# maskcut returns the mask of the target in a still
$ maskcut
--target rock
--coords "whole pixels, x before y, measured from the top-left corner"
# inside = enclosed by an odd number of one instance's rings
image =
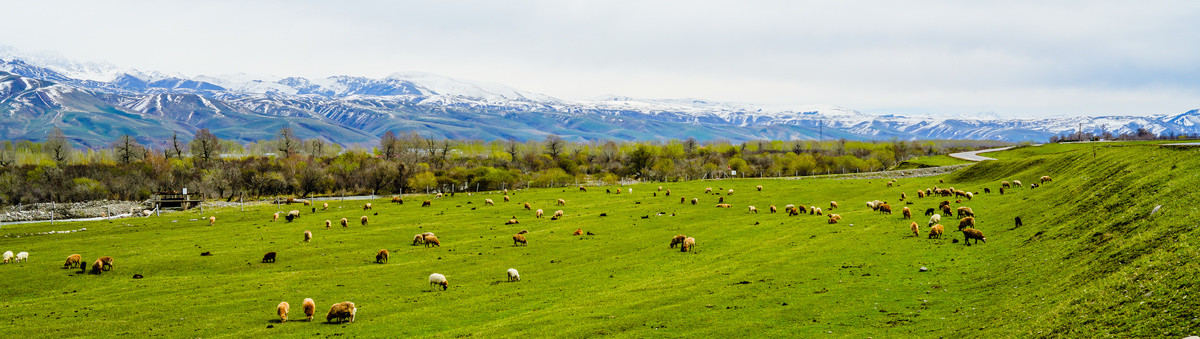
[[[925,272],[929,270],[927,267],[922,266],[921,268],[920,266],[919,272]]]

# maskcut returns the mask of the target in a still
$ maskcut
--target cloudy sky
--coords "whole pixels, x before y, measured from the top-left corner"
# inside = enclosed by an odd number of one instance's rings
[[[590,98],[613,95],[647,98],[693,98],[774,105],[807,104],[835,105],[873,113],[934,114],[991,114],[1016,117],[1056,115],[1177,114],[1200,106],[1200,1],[706,1],[605,0],[601,1],[177,1],[55,1],[6,2],[0,26],[0,44],[31,52],[51,51],[69,58],[186,75],[240,73],[318,77],[341,74],[380,77],[399,71],[420,71],[501,84],[563,98]]]

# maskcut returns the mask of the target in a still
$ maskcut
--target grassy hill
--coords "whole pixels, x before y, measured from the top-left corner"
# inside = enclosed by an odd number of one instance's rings
[[[606,187],[510,191],[511,203],[495,192],[441,198],[407,197],[403,206],[376,199],[372,211],[362,211],[362,201],[331,202],[329,210],[312,212],[303,206],[253,206],[99,222],[5,225],[0,230],[0,251],[31,252],[29,262],[0,266],[5,287],[0,292],[0,337],[51,337],[121,334],[190,337],[286,335],[291,336],[463,337],[472,336],[718,336],[995,337],[1065,336],[1178,337],[1196,334],[1200,276],[1196,248],[1200,150],[1142,145],[1099,147],[1094,158],[1090,145],[982,163],[942,177],[901,179],[891,188],[882,180],[727,180],[662,184],[673,193],[668,197],[653,184],[632,185],[633,193],[605,194]],[[945,198],[910,199],[912,206],[898,201],[899,195],[937,185],[987,193],[951,206],[972,206],[988,242],[966,247],[952,217],[943,219],[948,231],[944,240],[927,240],[924,211]],[[843,222],[830,226],[822,216],[770,214],[769,205],[803,204],[828,209],[830,200],[839,201]],[[74,252],[90,261],[104,255],[116,257],[114,270],[95,277],[60,268],[64,258]],[[323,317],[332,303],[349,300],[360,306],[355,324],[326,324]],[[697,238],[696,253],[668,249],[669,238],[680,233]],[[440,249],[410,245],[413,234],[434,231],[442,241]],[[426,277],[435,271],[450,278],[450,290],[431,292]],[[553,222],[520,207],[525,201],[549,213],[562,208],[567,217]],[[891,215],[873,213],[863,202],[876,199],[890,201],[897,211]],[[304,322],[300,304],[305,297],[318,301],[317,321]],[[898,209],[909,205],[922,234],[913,238]],[[279,324],[273,310],[281,300],[292,304],[291,321]],[[723,196],[733,209],[714,208],[719,196],[703,194],[705,187],[736,192]],[[296,222],[269,221],[272,212],[302,209]],[[998,195],[999,181],[1015,179],[1027,186]],[[373,264],[375,252],[384,247],[392,252],[389,264]],[[513,246],[510,236],[525,228],[529,246]],[[520,269],[522,282],[507,283],[505,269]],[[1044,174],[1055,180],[1035,190],[1027,187]],[[267,251],[279,252],[276,264],[258,262]],[[37,233],[81,228],[87,231],[42,235]],[[700,205],[680,204],[680,197],[701,199]],[[315,233],[311,244],[301,241],[304,229]],[[575,228],[593,232],[595,236],[571,236]],[[342,216],[351,220],[349,229],[336,226]],[[1024,227],[1013,227],[1015,215],[1024,218]],[[371,219],[366,227],[356,221],[365,214]],[[759,214],[748,213],[746,205],[758,206]],[[424,199],[433,200],[433,207],[419,207]],[[200,218],[216,215],[215,226]],[[502,225],[515,215],[519,225]]]

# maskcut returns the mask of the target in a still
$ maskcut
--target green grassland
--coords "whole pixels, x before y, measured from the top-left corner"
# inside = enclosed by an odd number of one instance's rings
[[[375,199],[372,211],[362,211],[362,201],[332,202],[328,211],[262,205],[108,221],[3,225],[0,249],[31,252],[28,263],[0,265],[0,338],[120,335],[179,337],[326,336],[387,337],[648,336],[780,337],[1180,337],[1197,334],[1200,290],[1197,238],[1200,149],[1136,145],[1123,147],[1076,148],[976,164],[945,176],[901,179],[891,188],[884,180],[782,179],[700,181],[661,184],[673,194],[657,191],[658,184],[632,185],[633,193],[606,194],[603,187],[514,191],[508,203],[496,192],[440,198],[410,196],[403,205]],[[945,239],[927,239],[924,211],[945,198],[899,200],[899,195],[938,185],[987,193],[951,206],[972,206],[988,242],[965,247],[954,218],[944,218]],[[823,216],[771,214],[769,205],[803,204],[828,209],[830,200],[839,201],[843,222],[829,226]],[[115,270],[96,276],[61,268],[63,259],[74,252],[91,261],[100,256],[115,256]],[[329,324],[322,318],[332,303],[353,300],[359,307],[355,323]],[[697,238],[697,251],[685,254],[667,247],[671,236],[682,233]],[[409,245],[414,234],[432,231],[443,241],[440,249]],[[430,291],[426,277],[435,271],[450,278],[449,291]],[[520,205],[526,201],[548,213],[564,209],[562,220],[539,219]],[[304,322],[300,305],[305,297],[318,301],[317,320]],[[898,209],[910,206],[922,232],[914,238]],[[873,212],[863,202],[876,199],[888,201],[898,211],[890,215]],[[296,222],[269,221],[273,211],[303,210]],[[279,324],[274,309],[281,300],[293,305],[289,322]],[[1027,185],[998,195],[999,181],[1017,179]],[[513,246],[511,234],[528,229],[529,246]],[[373,264],[375,252],[384,247],[392,252],[388,264]],[[521,282],[506,282],[505,269],[520,269]],[[1055,179],[1036,190],[1027,187],[1044,174]],[[705,187],[736,190],[732,195],[703,194]],[[279,252],[276,264],[258,262],[267,251]],[[47,235],[34,233],[80,228],[87,231]],[[311,244],[301,241],[304,229],[315,233]],[[699,205],[681,204],[680,197],[701,199]],[[571,236],[575,228],[593,232],[594,236]],[[719,196],[734,208],[714,208]],[[348,229],[336,225],[343,216],[352,220]],[[1014,216],[1022,216],[1025,226],[1014,227]],[[366,227],[356,221],[365,214],[371,219]],[[214,227],[200,217],[217,216]],[[748,213],[746,205],[758,206],[759,214]],[[419,207],[424,199],[433,200],[433,207]],[[515,215],[519,225],[502,225]]]
[[[899,170],[932,167],[958,165],[972,163],[970,161],[954,158],[947,155],[937,155],[933,156],[923,156],[907,160],[897,165],[893,170]]]

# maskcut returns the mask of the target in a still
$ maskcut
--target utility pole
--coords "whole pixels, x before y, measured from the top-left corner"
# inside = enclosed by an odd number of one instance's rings
[[[1080,123],[1079,126],[1078,135],[1077,140],[1079,141],[1083,141],[1082,138],[1082,123]]]

